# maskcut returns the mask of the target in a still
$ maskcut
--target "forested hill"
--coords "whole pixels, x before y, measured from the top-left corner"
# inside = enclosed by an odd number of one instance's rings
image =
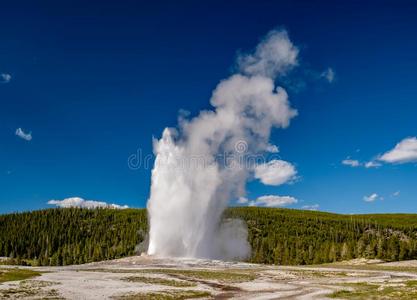
[[[225,213],[225,218],[236,217],[246,221],[249,231],[249,240],[252,246],[252,262],[272,264],[314,264],[361,257],[372,258],[379,258],[390,261],[417,258],[417,215],[411,214],[343,215],[319,212],[284,209],[247,207],[229,208]],[[23,213],[10,214],[0,216],[0,256],[12,257],[14,263],[27,263],[35,265],[68,265],[121,257],[136,254],[139,250],[137,246],[145,239],[147,228],[146,210],[142,209],[115,210],[111,209],[52,209]]]

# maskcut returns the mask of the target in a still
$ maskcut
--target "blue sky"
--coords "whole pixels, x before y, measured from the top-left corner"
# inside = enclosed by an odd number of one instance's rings
[[[271,142],[280,147],[279,156],[295,165],[299,177],[294,183],[277,186],[264,186],[255,180],[248,183],[248,199],[254,199],[263,195],[288,195],[298,200],[291,208],[318,204],[320,210],[344,213],[393,212],[417,212],[417,165],[412,151],[407,161],[377,159],[406,138],[417,136],[417,18],[417,5],[412,1],[347,1],[343,2],[279,1],[212,1],[208,2],[184,1],[155,1],[151,4],[138,1],[54,1],[30,2],[10,1],[2,4],[0,34],[0,213],[45,208],[49,200],[76,197],[143,208],[149,195],[151,168],[131,169],[127,159],[139,149],[144,157],[152,155],[152,136],[159,137],[166,126],[176,126],[179,110],[186,109],[194,116],[201,110],[210,108],[209,101],[212,91],[220,80],[230,76],[237,53],[253,49],[262,37],[273,28],[287,29],[292,42],[299,48],[299,66],[286,78],[276,83],[287,90],[292,105],[300,114],[293,119],[289,128],[272,132]],[[331,82],[322,76],[330,67],[335,75]],[[379,167],[367,168],[362,165],[370,161],[378,161]],[[355,167],[341,163],[349,158],[351,164],[361,164]]]

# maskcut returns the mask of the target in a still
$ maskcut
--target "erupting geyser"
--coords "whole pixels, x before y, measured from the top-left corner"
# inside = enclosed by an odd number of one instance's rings
[[[296,65],[298,50],[290,41],[286,31],[271,31],[256,48],[253,54],[239,56],[237,60],[237,73],[220,82],[214,91],[210,102],[214,110],[200,112],[198,116],[190,120],[180,118],[178,129],[166,128],[159,141],[154,141],[155,163],[152,173],[152,183],[148,209],[150,226],[148,254],[169,257],[186,257],[220,259],[244,259],[250,254],[250,247],[247,241],[247,230],[244,222],[237,220],[221,220],[221,216],[229,201],[245,195],[245,186],[253,171],[245,158],[263,153],[268,149],[270,132],[273,127],[286,127],[297,112],[290,107],[287,94],[283,88],[274,86],[274,79],[283,74]]]

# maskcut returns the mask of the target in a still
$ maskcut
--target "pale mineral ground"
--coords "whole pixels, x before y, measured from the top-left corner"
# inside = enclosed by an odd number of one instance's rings
[[[0,284],[0,299],[7,299],[330,299],[415,299],[417,295],[417,261],[409,261],[386,263],[376,260],[367,260],[363,259],[324,265],[308,266],[277,266],[195,259],[182,259],[160,258],[145,256],[136,256],[88,264],[57,267],[30,267],[0,266],[0,274],[16,268],[39,271],[42,275],[19,281],[7,281]]]

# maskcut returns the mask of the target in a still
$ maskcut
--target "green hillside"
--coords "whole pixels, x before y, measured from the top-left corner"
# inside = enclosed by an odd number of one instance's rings
[[[245,207],[229,208],[225,213],[225,218],[240,218],[246,221],[249,231],[249,240],[252,246],[252,255],[250,261],[260,263],[289,265],[294,264],[315,264],[362,257],[371,258],[379,258],[391,261],[417,258],[417,215],[411,214],[342,215],[320,212],[284,209]],[[23,213],[10,214],[0,216],[0,256],[12,257],[14,263],[28,263],[36,265],[62,265],[77,264],[132,255],[140,251],[139,245],[146,238],[147,226],[146,211],[142,209],[128,209],[124,210],[102,209],[73,209],[52,209]]]

